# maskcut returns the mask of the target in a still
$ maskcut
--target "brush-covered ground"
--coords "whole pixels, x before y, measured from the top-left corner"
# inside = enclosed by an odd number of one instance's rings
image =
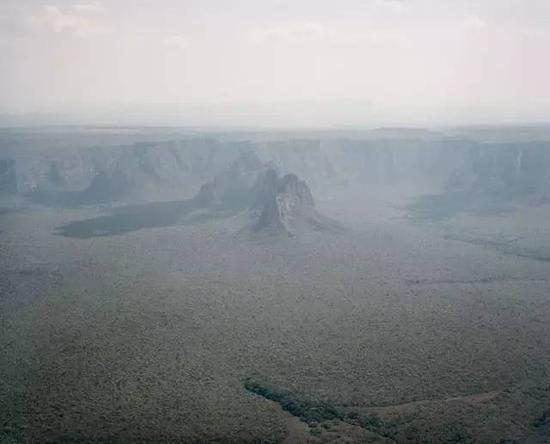
[[[550,442],[550,262],[528,254],[515,254],[492,243],[471,242],[471,238],[491,239],[501,229],[512,236],[518,233],[517,216],[468,215],[451,222],[426,223],[408,220],[398,206],[371,205],[362,201],[365,213],[344,212],[345,204],[325,203],[324,213],[344,221],[346,232],[316,233],[300,238],[273,237],[241,229],[249,223],[245,214],[188,223],[138,229],[111,236],[70,236],[59,230],[71,222],[105,216],[101,210],[34,207],[0,213],[0,322],[0,443],[53,442],[395,442],[399,443],[480,442]],[[550,239],[537,233],[541,245]]]

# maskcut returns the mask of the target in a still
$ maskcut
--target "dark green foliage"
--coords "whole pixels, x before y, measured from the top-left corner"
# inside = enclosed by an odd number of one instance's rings
[[[444,442],[453,443],[473,443],[473,439],[463,426],[459,424],[451,424],[445,432],[443,437]]]
[[[258,382],[252,379],[248,378],[243,381],[244,388],[248,391],[272,401],[276,402],[280,405],[282,409],[297,417],[302,421],[308,423],[310,427],[326,421],[337,420],[359,426],[365,429],[379,433],[387,436],[384,430],[386,426],[377,416],[371,415],[360,415],[356,412],[345,412],[337,407],[325,401],[316,401],[300,398],[290,392],[265,385]]]
[[[536,419],[533,423],[533,427],[538,428],[542,428],[550,430],[550,409],[544,411],[542,415]]]
[[[243,384],[246,390],[278,403],[284,410],[308,423],[317,422],[321,422],[329,420],[338,419],[342,420],[343,415],[338,412],[333,406],[324,402],[299,399],[295,397],[290,393],[286,391],[277,389],[263,385],[251,379],[246,379]]]

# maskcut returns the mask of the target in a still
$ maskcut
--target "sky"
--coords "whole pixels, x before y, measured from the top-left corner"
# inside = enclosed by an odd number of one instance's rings
[[[264,125],[349,126],[379,123],[397,124],[450,123],[512,123],[550,120],[550,0],[115,0],[49,0],[1,0],[0,5],[0,113],[15,115],[62,115],[116,123],[133,120],[149,123]]]

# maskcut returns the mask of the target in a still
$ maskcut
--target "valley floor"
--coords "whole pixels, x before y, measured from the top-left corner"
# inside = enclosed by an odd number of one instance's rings
[[[244,215],[199,223],[142,229],[112,236],[82,238],[59,235],[59,227],[76,220],[91,219],[105,214],[97,209],[64,210],[35,207],[0,213],[0,322],[0,442],[360,442],[550,442],[550,334],[550,262],[524,254],[515,254],[492,243],[470,242],[474,223],[478,238],[486,240],[512,219],[457,219],[456,224],[411,222],[398,208],[381,205],[368,216],[352,215],[342,233],[314,233],[304,238],[276,238],[243,231]],[[529,237],[547,244],[549,238],[539,234]],[[330,201],[323,211],[331,216]],[[253,379],[253,391],[245,385]]]

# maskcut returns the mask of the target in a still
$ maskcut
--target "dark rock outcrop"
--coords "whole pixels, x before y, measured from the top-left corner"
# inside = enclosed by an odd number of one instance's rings
[[[193,208],[206,210],[213,214],[220,210],[225,211],[231,210],[232,214],[245,210],[249,211],[254,220],[253,229],[257,231],[269,230],[287,234],[292,236],[305,230],[329,228],[338,225],[317,212],[310,188],[294,174],[290,174],[280,177],[272,162],[262,163],[257,155],[250,151],[244,151],[234,160],[228,169],[219,174],[211,181],[203,185],[198,193],[191,201]]]
[[[317,212],[312,194],[306,183],[298,178],[295,174],[290,174],[280,177],[274,169],[268,169],[262,176],[256,186],[256,198],[252,210],[259,215],[258,220],[254,227],[255,231],[271,229],[276,231],[283,232],[291,236],[308,229],[318,230],[337,226],[336,224]]]

